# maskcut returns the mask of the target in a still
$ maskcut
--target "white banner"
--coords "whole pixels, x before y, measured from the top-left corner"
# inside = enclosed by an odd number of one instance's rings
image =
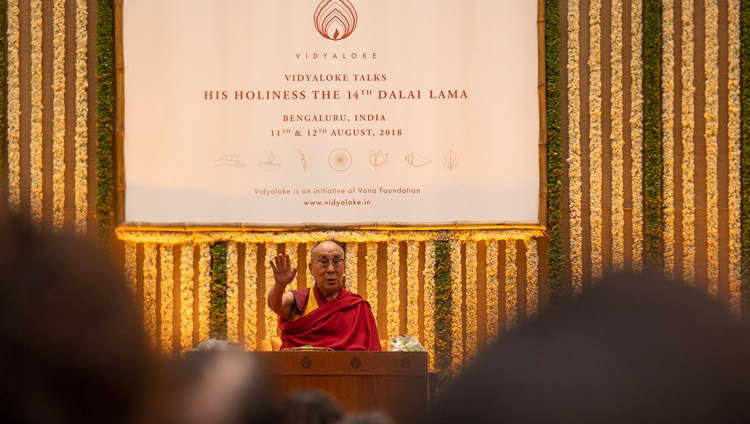
[[[510,224],[538,224],[540,183],[537,2],[524,0],[256,0],[127,0],[123,1],[125,221],[146,223],[243,224],[260,226]]]

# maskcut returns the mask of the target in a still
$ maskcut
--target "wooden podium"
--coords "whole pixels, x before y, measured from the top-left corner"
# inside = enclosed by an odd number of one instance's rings
[[[382,352],[348,351],[322,352],[318,351],[288,351],[284,352],[251,352],[263,366],[278,398],[290,392],[302,389],[318,389],[329,393],[338,399],[343,408],[349,412],[382,410],[389,414],[397,423],[410,423],[427,412],[429,400],[428,357],[426,352]]]

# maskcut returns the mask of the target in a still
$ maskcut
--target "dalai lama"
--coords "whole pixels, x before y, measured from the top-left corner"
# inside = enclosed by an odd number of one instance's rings
[[[381,350],[376,324],[369,303],[358,295],[347,291],[343,285],[345,256],[342,247],[333,241],[324,241],[313,246],[310,251],[309,269],[314,278],[314,285],[308,289],[286,291],[286,287],[294,280],[298,268],[291,266],[288,254],[279,254],[270,261],[275,282],[268,292],[268,305],[279,317],[279,327],[281,331],[282,349],[308,346],[338,350]]]

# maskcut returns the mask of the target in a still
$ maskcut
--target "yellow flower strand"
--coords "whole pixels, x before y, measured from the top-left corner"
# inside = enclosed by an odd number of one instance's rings
[[[642,88],[643,74],[642,45],[643,41],[642,12],[642,1],[631,2],[631,64],[630,68],[631,74],[631,115],[630,119],[631,131],[631,149],[632,211],[632,267],[634,272],[641,272],[643,265],[643,174],[643,124],[644,120],[643,113],[644,101]]]
[[[240,325],[239,318],[239,309],[240,305],[239,294],[239,270],[237,244],[230,242],[227,245],[227,260],[226,269],[227,277],[226,300],[227,330],[227,341],[234,343],[239,343],[240,339],[239,330]]]
[[[126,282],[130,288],[134,296],[136,295],[137,291],[137,247],[135,243],[128,243],[124,243],[124,271]]]
[[[173,245],[159,245],[160,257],[160,263],[161,277],[159,282],[160,304],[160,311],[161,323],[160,327],[161,349],[163,353],[171,353],[173,348],[174,334],[173,328],[175,311],[174,306],[174,294],[173,296],[174,280],[173,276],[174,268]]]
[[[568,26],[568,61],[567,65],[568,81],[568,130],[569,138],[568,159],[569,203],[570,252],[571,274],[574,295],[580,294],[582,290],[582,276],[583,272],[582,251],[582,183],[581,152],[580,103],[581,99],[580,86],[580,67],[579,60],[580,48],[579,31],[580,23],[579,0],[570,0],[568,4],[567,22]]]
[[[307,277],[306,278],[307,283],[308,281],[308,286],[312,287],[314,283],[314,279],[306,263],[303,272],[306,272]],[[307,241],[306,246],[308,254],[307,261],[309,262],[311,261],[311,257],[309,257],[309,252],[310,252],[312,248],[317,242]]]
[[[367,282],[367,292],[366,299],[370,303],[376,322],[378,317],[378,287],[377,264],[377,243],[373,242],[368,242],[366,245],[366,252],[367,262],[366,266]]]
[[[602,275],[602,227],[603,223],[602,210],[602,178],[603,173],[602,148],[602,99],[601,44],[602,40],[601,33],[601,0],[591,0],[589,12],[590,32],[590,51],[588,63],[590,70],[589,79],[590,83],[589,100],[589,107],[590,129],[589,133],[590,163],[589,167],[590,195],[591,267],[591,275],[594,280],[600,279]]]
[[[7,105],[7,134],[8,140],[7,144],[8,180],[8,200],[10,209],[15,212],[19,212],[20,204],[20,115],[20,68],[19,13],[20,15],[18,0],[7,0],[7,41],[8,45],[7,68],[8,95],[6,99]]]
[[[421,340],[423,339],[419,333],[419,319],[420,313],[419,302],[419,246],[418,242],[411,241],[407,243],[407,296],[406,303],[407,317],[406,328],[407,334],[417,337]]]
[[[298,276],[300,272],[304,272],[303,268],[305,268],[302,264],[298,264],[299,258],[298,260],[297,249],[298,244],[294,242],[285,242],[285,251],[289,256],[291,265],[297,267]],[[292,289],[296,283],[293,283],[288,286],[289,289]],[[296,280],[299,281],[299,279]]]
[[[266,270],[265,293],[267,294],[268,291],[274,284],[273,272],[270,266],[270,262],[273,257],[276,256],[278,251],[276,243],[269,242],[265,244],[266,248],[266,255],[264,263]],[[278,335],[278,315],[264,304],[266,333],[264,337],[269,337]]]
[[[144,302],[143,306],[144,316],[144,325],[147,333],[155,346],[159,346],[158,341],[156,338],[157,332],[156,323],[157,325],[157,267],[156,263],[157,249],[156,245],[152,243],[148,243],[143,246],[144,253],[143,270],[143,284]]]
[[[695,79],[694,70],[694,45],[693,0],[682,0],[682,65],[681,69],[682,83],[682,107],[681,116],[683,157],[682,166],[683,219],[682,223],[683,241],[682,245],[684,258],[683,263],[683,279],[686,283],[694,284],[695,280],[695,182],[693,178],[695,169],[694,134],[695,119],[694,114]]]
[[[53,97],[53,147],[53,168],[52,223],[54,228],[62,230],[65,214],[65,153],[65,86],[65,1],[55,1],[53,7],[53,81],[52,85]]]
[[[199,259],[198,308],[198,326],[199,342],[208,340],[210,335],[210,312],[212,307],[211,302],[211,248],[209,244],[200,244],[199,249],[200,254]]]
[[[258,302],[264,302],[266,298],[257,296],[258,285],[257,270],[258,263],[257,254],[258,256],[257,246],[253,244],[247,244],[245,250],[245,284],[244,315],[244,343],[246,348],[250,349],[254,349],[258,347],[257,323],[257,312],[259,308]]]
[[[387,338],[390,340],[399,334],[400,312],[400,255],[399,242],[395,241],[391,241],[387,243],[387,291],[386,295],[387,299]]]
[[[351,293],[358,293],[358,243],[352,242],[347,244],[347,248],[345,266],[345,277],[346,287]]]
[[[30,169],[30,195],[31,219],[37,226],[41,225],[42,218],[43,188],[43,130],[42,121],[43,117],[42,90],[42,0],[31,0],[31,7],[31,126],[30,153],[29,163]]]
[[[705,61],[704,66],[706,79],[705,84],[705,111],[706,165],[707,179],[706,183],[707,195],[707,257],[708,293],[714,297],[718,295],[719,249],[719,209],[718,198],[719,194],[718,179],[719,144],[718,137],[719,116],[718,79],[719,60],[718,17],[718,5],[716,0],[705,0]]]
[[[477,333],[478,324],[477,322],[478,304],[477,291],[478,293],[477,282],[477,242],[471,241],[466,243],[466,341],[465,356],[472,359],[476,353],[478,344]]]
[[[427,241],[425,244],[425,252],[423,276],[424,276],[424,325],[423,344],[429,355],[429,370],[435,371],[435,271],[435,241]]]
[[[509,331],[515,329],[517,325],[517,307],[518,303],[517,294],[517,267],[516,263],[517,259],[517,249],[515,243],[511,241],[506,243],[506,270],[505,268],[506,282],[505,288],[506,300],[505,305],[507,322],[506,329]]]
[[[464,357],[463,334],[463,298],[462,289],[463,285],[461,280],[462,270],[460,241],[451,238],[450,242],[451,276],[451,324],[452,341],[451,345],[452,359],[452,370],[455,376],[459,372],[463,364]]]
[[[193,332],[194,327],[193,323],[194,293],[194,250],[192,245],[181,246],[180,265],[180,286],[181,300],[180,305],[181,309],[180,314],[180,346],[183,351],[188,351],[194,347]]]
[[[612,200],[611,234],[612,240],[612,265],[614,270],[623,270],[625,253],[624,248],[624,189],[623,185],[624,177],[624,126],[623,121],[624,117],[623,86],[623,41],[622,37],[623,25],[623,7],[622,0],[612,0],[611,11],[611,47],[611,111],[612,129],[610,139],[612,154]]]
[[[499,336],[499,290],[498,267],[498,241],[488,241],[486,254],[487,272],[486,300],[487,304],[487,332],[488,344],[493,342]]]
[[[538,315],[539,309],[539,292],[538,269],[539,264],[537,240],[535,239],[531,239],[526,242],[526,254],[527,268],[526,272],[527,286],[527,307],[526,314],[529,319],[533,319]]]
[[[742,172],[741,164],[740,77],[740,0],[728,0],[728,6],[729,45],[728,52],[729,68],[728,83],[728,109],[729,179],[729,272],[730,309],[735,316],[739,317],[741,313],[742,281],[741,258],[742,254],[741,227],[741,211],[742,193],[740,176]]]
[[[87,227],[88,209],[88,134],[89,127],[87,119],[88,115],[88,42],[89,38],[88,29],[88,7],[87,0],[76,0],[76,58],[75,62],[76,74],[76,112],[75,135],[75,185],[74,189],[75,197],[75,228],[77,232],[84,233]]]
[[[674,9],[671,1],[663,0],[662,5],[662,26],[663,30],[662,47],[662,114],[663,176],[662,180],[663,188],[663,214],[664,224],[663,229],[664,251],[664,273],[669,277],[675,277],[675,204],[674,195],[675,191],[674,172],[675,160],[674,156],[675,142],[674,128],[675,124],[675,108],[674,103],[675,89],[674,80],[678,77],[674,73],[675,62],[674,41],[675,34],[674,29]]]

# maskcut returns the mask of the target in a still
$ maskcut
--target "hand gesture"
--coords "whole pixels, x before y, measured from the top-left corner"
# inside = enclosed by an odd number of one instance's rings
[[[297,272],[297,268],[291,266],[290,259],[288,254],[277,254],[270,262],[276,284],[282,284],[285,286],[293,281]]]

